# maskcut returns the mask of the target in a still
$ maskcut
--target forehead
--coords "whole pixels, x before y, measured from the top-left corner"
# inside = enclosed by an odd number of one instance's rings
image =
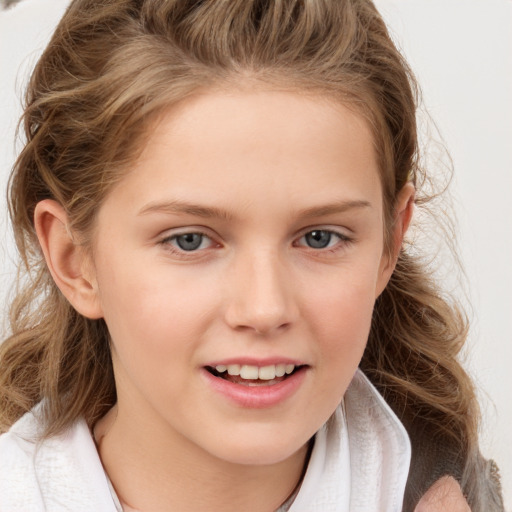
[[[151,135],[151,143],[156,144],[164,142],[167,136],[172,134],[176,141],[181,137],[180,144],[191,142],[206,147],[208,143],[217,148],[221,145],[230,144],[248,147],[268,143],[274,134],[279,134],[278,140],[272,139],[283,147],[299,142],[301,138],[309,141],[311,145],[324,143],[327,145],[333,142],[337,145],[344,145],[342,149],[347,150],[356,143],[357,139],[365,143],[373,140],[372,132],[365,118],[351,105],[342,103],[329,96],[303,91],[272,90],[257,86],[238,89],[215,89],[197,94],[161,111],[149,131]],[[373,158],[373,153],[369,152],[368,157]],[[200,140],[194,140],[195,135]]]
[[[380,186],[372,133],[364,118],[346,106],[320,96],[295,92],[265,90],[235,91],[212,91],[196,95],[162,112],[155,120],[146,139],[142,152],[120,187],[132,189],[132,202],[165,200],[170,193],[180,200],[194,192],[194,202],[228,198],[235,204],[237,199],[265,204],[274,200],[285,206],[292,201],[300,202],[296,208],[306,208],[312,204],[335,199],[368,200],[367,196],[373,196],[372,202],[380,200]]]

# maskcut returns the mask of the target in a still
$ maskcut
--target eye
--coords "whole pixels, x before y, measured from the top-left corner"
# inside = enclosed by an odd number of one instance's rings
[[[328,230],[316,229],[308,232],[299,239],[298,245],[305,246],[315,249],[324,249],[334,247],[342,241],[350,241],[347,237],[338,233]]]
[[[187,252],[191,252],[210,247],[213,242],[207,235],[196,232],[192,232],[190,233],[184,233],[168,237],[161,242],[164,244],[168,244],[176,249]]]

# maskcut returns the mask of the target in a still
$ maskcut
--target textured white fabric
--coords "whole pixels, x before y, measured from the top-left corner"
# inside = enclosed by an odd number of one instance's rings
[[[104,472],[94,442],[87,426],[84,421],[79,422],[62,435],[51,438],[39,443],[34,441],[38,433],[39,427],[37,408],[32,412],[25,415],[6,433],[0,436],[0,512],[116,512]]]
[[[386,403],[363,374],[358,370],[345,396],[344,407],[339,407],[331,419],[317,434],[305,478],[289,512],[400,512],[410,461],[410,443],[404,428]],[[39,426],[36,409],[25,415],[7,433],[0,436],[0,512],[116,512],[116,506],[90,432],[84,421],[78,422],[64,434],[38,443],[33,440],[37,438]]]
[[[342,512],[350,512],[351,474],[350,464],[351,460],[349,440],[344,408],[342,405],[335,412],[330,421],[319,430],[315,437],[315,442],[306,473],[299,492],[292,504],[288,509],[288,512],[305,512],[320,510]]]
[[[329,421],[317,434],[314,447],[305,477],[297,497],[288,512],[400,512],[410,464],[411,450],[409,439],[405,429],[388,405],[362,372],[358,371],[345,395],[344,408],[340,407]]]

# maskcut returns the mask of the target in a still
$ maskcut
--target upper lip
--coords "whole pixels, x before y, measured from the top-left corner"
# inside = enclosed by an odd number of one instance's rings
[[[203,366],[210,367],[234,365],[244,365],[262,367],[281,364],[292,364],[296,366],[306,366],[305,362],[297,359],[285,357],[253,358],[255,357],[232,357],[228,358],[222,359],[212,361]]]

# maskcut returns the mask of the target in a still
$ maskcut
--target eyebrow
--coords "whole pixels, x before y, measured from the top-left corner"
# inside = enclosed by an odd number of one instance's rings
[[[151,213],[178,214],[183,214],[205,218],[218,218],[226,220],[233,220],[233,215],[226,210],[220,208],[196,204],[177,200],[171,201],[150,203],[141,209],[138,215],[145,215]]]
[[[141,209],[138,215],[144,215],[152,213],[177,214],[183,214],[205,218],[217,218],[230,221],[235,217],[229,211],[217,207],[201,205],[177,200],[172,201],[149,203]],[[350,210],[357,209],[371,208],[371,203],[364,200],[344,200],[324,205],[307,208],[299,211],[298,216],[302,218],[312,218],[342,213]]]
[[[341,201],[319,206],[312,207],[300,211],[299,216],[303,218],[311,218],[325,216],[334,214],[343,213],[350,210],[357,209],[371,208],[372,207],[371,203],[365,200],[345,200]]]

